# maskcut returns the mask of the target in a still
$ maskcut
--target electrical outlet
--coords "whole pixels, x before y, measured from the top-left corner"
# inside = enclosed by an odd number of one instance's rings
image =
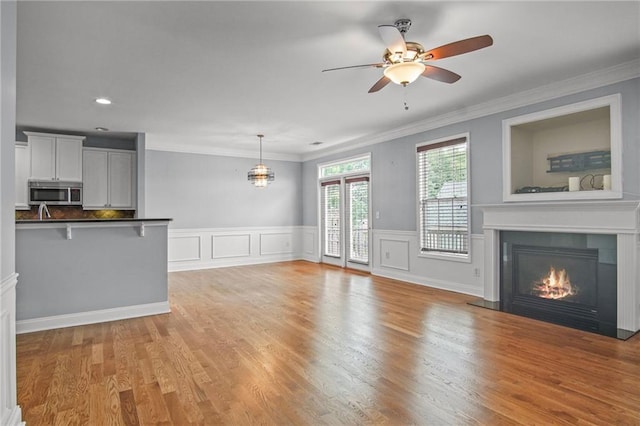
[[[386,259],[390,259],[390,254],[389,252],[385,252],[385,257]]]
[[[480,269],[478,268],[474,268],[474,269],[473,273],[474,277],[479,278],[480,276]]]

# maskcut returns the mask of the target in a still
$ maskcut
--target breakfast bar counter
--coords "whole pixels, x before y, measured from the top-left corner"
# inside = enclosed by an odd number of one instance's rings
[[[170,219],[138,218],[124,219],[16,220],[16,271],[18,275],[18,283],[16,287],[16,326],[19,333],[121,319],[169,312],[167,261],[167,236]]]

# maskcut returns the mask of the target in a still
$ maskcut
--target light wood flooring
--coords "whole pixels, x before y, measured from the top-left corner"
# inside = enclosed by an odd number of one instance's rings
[[[473,297],[301,261],[170,274],[170,314],[19,335],[17,340],[18,400],[28,425],[245,424],[307,425],[380,424],[456,425],[553,424],[640,425],[640,335],[622,341],[468,305]]]

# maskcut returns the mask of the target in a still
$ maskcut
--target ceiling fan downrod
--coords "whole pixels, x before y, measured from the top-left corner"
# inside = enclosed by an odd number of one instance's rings
[[[402,35],[404,39],[405,34],[407,33],[411,26],[412,22],[410,19],[406,18],[402,18],[395,21],[394,25]]]

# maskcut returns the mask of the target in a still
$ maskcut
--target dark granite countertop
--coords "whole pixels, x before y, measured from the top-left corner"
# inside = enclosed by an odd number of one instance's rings
[[[118,218],[110,219],[88,218],[83,218],[81,219],[48,219],[40,220],[36,219],[16,220],[16,224],[17,224],[55,223],[103,223],[116,222],[120,223],[125,222],[148,222],[169,221],[173,220],[169,218]]]

